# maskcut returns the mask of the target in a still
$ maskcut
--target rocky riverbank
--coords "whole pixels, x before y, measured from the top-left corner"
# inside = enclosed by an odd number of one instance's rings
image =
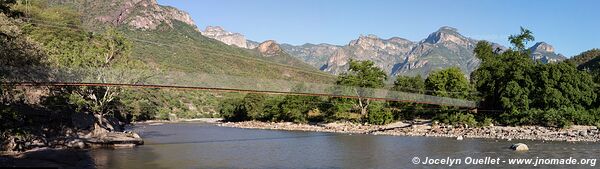
[[[248,122],[222,123],[219,126],[253,129],[285,130],[322,132],[345,133],[383,135],[404,136],[450,137],[457,138],[481,138],[511,140],[530,140],[553,141],[584,142],[596,142],[600,141],[600,132],[596,127],[590,126],[574,126],[567,129],[533,126],[522,126],[518,127],[502,126],[475,127],[444,125],[433,124],[426,121],[420,122],[407,122],[409,123],[400,122],[382,126],[376,125],[367,125],[351,123],[344,123],[308,124],[282,123],[247,121]]]

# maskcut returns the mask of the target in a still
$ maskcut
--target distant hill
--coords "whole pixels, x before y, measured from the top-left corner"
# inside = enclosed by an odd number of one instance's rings
[[[597,72],[600,71],[600,49],[593,49],[584,52],[580,54],[569,59],[569,61],[577,65],[579,69],[584,70],[588,70],[593,72]]]

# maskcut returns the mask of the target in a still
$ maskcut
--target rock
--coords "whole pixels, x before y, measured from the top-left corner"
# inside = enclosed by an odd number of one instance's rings
[[[579,135],[584,137],[588,136],[588,135],[587,131],[581,131],[580,130]]]
[[[255,45],[248,44],[249,41],[246,39],[244,35],[237,33],[229,32],[223,29],[222,27],[218,26],[207,26],[205,30],[206,31],[201,32],[202,35],[222,42],[228,45],[233,45],[242,48],[246,48],[250,49],[254,48]]]
[[[169,117],[169,121],[177,121],[178,119],[177,115],[172,113],[170,113],[168,119]]]
[[[271,56],[275,56],[283,52],[279,44],[272,40],[267,40],[259,45],[256,49],[261,55],[269,57]]]
[[[512,150],[519,151],[528,151],[529,149],[527,145],[522,143],[516,143],[518,144],[513,144],[511,147]]]
[[[464,140],[464,137],[463,136],[459,136],[455,139],[458,140]]]
[[[69,148],[80,149],[85,149],[86,147],[86,145],[83,140],[79,139],[76,139],[69,141],[66,146]]]
[[[170,27],[174,27],[175,21],[179,21],[184,23],[197,29],[196,24],[188,13],[172,7],[164,6],[159,5],[156,0],[105,0],[108,2],[99,3],[95,3],[94,9],[106,9],[103,13],[97,16],[94,16],[96,20],[100,21],[100,22],[113,24],[114,26],[125,25],[138,29],[147,30],[154,30],[160,27],[158,25],[164,24]]]

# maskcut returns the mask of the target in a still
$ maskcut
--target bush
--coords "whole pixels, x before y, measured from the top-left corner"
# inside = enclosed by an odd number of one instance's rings
[[[241,111],[241,100],[239,99],[227,99],[229,100],[225,100],[218,106],[220,106],[220,110],[219,112],[222,117],[225,121],[232,121],[234,122],[247,120],[248,118],[247,114],[245,111]]]
[[[445,124],[456,125],[465,125],[473,126],[477,125],[477,122],[474,115],[469,113],[460,112],[456,111],[457,112],[448,112],[440,114],[434,117],[433,119]]]
[[[518,125],[530,125],[539,124],[540,116],[540,115],[544,112],[538,109],[532,109],[534,110],[521,111],[517,111],[504,113],[500,115],[500,119],[501,123],[509,125],[517,126]]]
[[[501,115],[502,123],[510,125],[541,125],[549,127],[559,127],[561,128],[568,127],[574,124],[581,125],[595,125],[597,120],[599,119],[598,113],[594,110],[586,110],[580,107],[562,107],[558,109],[550,109],[546,110],[536,109],[532,109],[524,111],[519,111],[511,113],[505,113]]]
[[[550,109],[544,112],[546,113],[542,113],[541,118],[541,125],[544,125],[550,127],[556,127],[563,128],[571,126],[574,123],[564,116],[568,114],[568,112],[562,112],[564,111],[554,109]]]
[[[389,109],[379,109],[381,110],[371,111],[369,112],[368,116],[368,120],[369,124],[380,125],[385,125],[390,123],[394,121],[394,116],[391,110]]]

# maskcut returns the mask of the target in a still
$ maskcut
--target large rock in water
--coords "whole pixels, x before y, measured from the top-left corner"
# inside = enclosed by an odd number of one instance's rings
[[[512,149],[516,151],[528,151],[529,149],[527,145],[522,143],[516,143],[518,144],[514,144],[511,146],[511,150]]]

